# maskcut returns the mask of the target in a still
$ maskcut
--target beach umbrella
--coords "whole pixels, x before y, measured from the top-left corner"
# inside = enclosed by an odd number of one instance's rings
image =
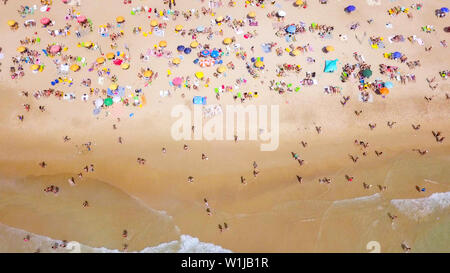
[[[175,27],[175,31],[181,31],[183,28],[183,26],[181,25],[176,25]]]
[[[36,64],[34,64],[31,66],[31,70],[36,71],[40,68],[40,66]]]
[[[209,56],[210,52],[207,50],[203,50],[202,52],[201,50],[201,55],[207,57],[205,56]]]
[[[362,71],[362,75],[366,78],[368,78],[372,76],[372,71],[370,69],[366,69]]]
[[[50,49],[50,51],[52,54],[56,54],[57,53],[61,50],[61,46],[57,45],[52,45]]]
[[[183,45],[179,45],[177,48],[177,51],[182,52],[180,51],[184,51],[185,47]]]
[[[254,62],[254,66],[257,68],[261,68],[264,67],[264,63],[262,61],[258,60]]]
[[[158,25],[158,21],[154,19],[150,21],[151,28],[152,27],[154,27]]]
[[[392,82],[385,82],[384,85],[386,88],[393,88],[393,86],[394,86]]]
[[[125,22],[125,18],[122,16],[120,16],[116,18],[116,21],[117,23],[121,23]]]
[[[218,67],[217,70],[218,73],[222,73],[226,71],[226,66],[222,65]]]
[[[222,22],[224,18],[221,16],[219,16],[214,20],[218,23]]]
[[[107,59],[110,60],[115,58],[115,54],[111,52],[109,53],[107,53],[106,56]]]
[[[93,45],[93,43],[89,41],[88,42],[84,42],[84,47],[87,48],[91,48]]]
[[[215,50],[213,50],[210,55],[211,57],[215,58],[219,57],[219,51]]]
[[[144,77],[146,78],[150,78],[153,74],[153,71],[151,70],[146,70],[144,73]]]
[[[113,91],[118,89],[118,85],[114,83],[112,83],[109,87],[109,89],[113,90]]]
[[[78,16],[77,19],[78,24],[79,23],[83,23],[87,21],[87,18],[84,16]]]
[[[445,26],[444,31],[448,33],[450,32],[450,26],[446,27]]]
[[[16,25],[17,23],[17,22],[13,20],[10,20],[7,22],[8,26],[12,27]]]
[[[440,12],[447,13],[449,12],[449,9],[446,7],[442,7],[440,10],[442,11]]]
[[[99,98],[97,98],[94,103],[94,104],[96,108],[100,108],[103,104],[104,103],[103,99]]]
[[[296,6],[299,6],[303,5],[304,2],[301,0],[297,0],[295,3]]]
[[[172,81],[173,85],[177,86],[181,85],[182,81],[183,81],[182,78],[178,77],[174,78]]]
[[[228,45],[232,43],[232,39],[230,38],[225,38],[223,41],[224,44],[227,45]]]
[[[198,47],[199,43],[196,41],[194,41],[190,43],[190,47],[194,48]]]
[[[41,24],[46,25],[48,25],[51,21],[49,18],[45,17],[40,20]]]
[[[189,48],[185,48],[184,51],[185,54],[190,54],[191,52],[191,48],[187,47]]]
[[[334,72],[337,68],[337,63],[338,59],[334,59],[336,60],[326,60],[325,65],[324,73],[325,72],[330,73]]]
[[[295,33],[296,31],[296,27],[293,25],[291,25],[286,28],[286,32],[290,33],[291,34]]]
[[[385,95],[389,94],[389,89],[385,87],[384,87],[380,89],[380,94]]]
[[[281,17],[285,17],[286,16],[286,12],[282,10],[279,10],[277,13],[278,16]]]
[[[326,48],[326,52],[330,52],[334,51],[334,47],[332,46],[326,46],[325,50]]]
[[[350,13],[356,10],[356,7],[352,5],[350,5],[346,7],[345,10],[346,12]]]
[[[121,66],[122,69],[125,70],[129,69],[130,65],[131,64],[125,63],[124,62]]]
[[[116,59],[112,62],[116,65],[121,65],[123,62],[123,60],[121,59]]]
[[[106,106],[109,106],[113,104],[113,102],[112,98],[108,98],[110,97],[106,98],[104,101],[104,105]]]
[[[401,58],[402,54],[399,52],[395,52],[391,55],[395,58]]]
[[[294,50],[290,53],[294,56],[298,56],[300,54],[300,50],[296,49]]]
[[[167,42],[164,40],[162,41],[160,41],[159,44],[160,47],[166,47],[167,46]]]
[[[199,62],[200,67],[207,67],[211,66],[211,60],[209,59],[201,59]]]
[[[100,57],[96,59],[97,64],[103,64],[105,62],[105,58],[101,57]]]
[[[203,32],[204,30],[204,26],[199,26],[195,29],[199,32]]]
[[[70,66],[70,70],[75,72],[79,70],[80,68],[81,67],[77,64],[74,64]]]
[[[204,73],[202,72],[196,72],[195,75],[197,78],[201,80],[204,76]]]
[[[177,58],[172,59],[172,63],[177,65],[180,64],[181,61],[180,58],[176,57]]]
[[[253,11],[250,12],[246,15],[250,18],[254,18],[256,15],[257,14]]]
[[[26,47],[22,46],[21,46],[17,48],[17,51],[20,53],[22,53],[26,51],[28,49]]]

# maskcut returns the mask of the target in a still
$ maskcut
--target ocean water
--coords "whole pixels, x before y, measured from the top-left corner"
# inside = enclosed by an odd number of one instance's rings
[[[433,213],[446,212],[444,211],[450,207],[450,192],[446,192],[442,193],[434,193],[428,197],[424,198],[414,199],[395,199],[391,200],[391,204],[395,206],[400,212],[417,221]]]

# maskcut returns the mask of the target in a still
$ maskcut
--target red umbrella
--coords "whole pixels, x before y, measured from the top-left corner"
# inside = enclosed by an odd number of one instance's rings
[[[182,78],[178,77],[177,77],[173,79],[172,83],[176,86],[177,86],[181,85],[182,81]]]
[[[51,21],[49,18],[45,17],[41,19],[40,22],[44,25],[48,25]]]
[[[54,54],[58,53],[61,49],[61,46],[57,45],[53,45],[52,47],[51,45],[50,52]]]
[[[86,22],[87,18],[84,16],[78,16],[77,19],[78,24],[79,23],[83,23]]]
[[[124,60],[118,59],[116,59],[112,62],[116,65],[121,65],[123,61]]]

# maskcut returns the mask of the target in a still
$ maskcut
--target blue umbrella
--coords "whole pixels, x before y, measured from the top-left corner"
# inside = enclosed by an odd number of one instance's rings
[[[251,60],[251,62],[255,62],[256,60],[256,58],[252,57]]]
[[[442,7],[441,10],[441,12],[446,13],[450,12],[448,11],[450,10],[446,7]]]
[[[392,82],[385,82],[384,85],[386,88],[392,88],[394,86]]]
[[[293,25],[291,25],[286,28],[286,32],[291,33],[291,34],[296,32],[296,27]]]
[[[207,50],[203,50],[201,53],[201,55],[207,57],[205,56],[209,56],[209,51]]]
[[[197,64],[199,61],[199,59],[196,59],[192,62],[195,64]]]
[[[203,32],[204,30],[204,26],[198,26],[197,29],[198,32]]]
[[[177,48],[177,52],[178,50],[180,52],[185,50],[185,47],[183,45],[179,45]]]
[[[190,54],[191,52],[191,48],[187,47],[189,48],[185,48],[184,51],[185,54]]]
[[[215,58],[219,57],[219,52],[217,50],[213,50],[211,53],[211,57]]]
[[[394,58],[401,58],[402,54],[399,52],[394,52],[393,55]]]
[[[355,11],[356,9],[356,7],[352,5],[350,5],[346,7],[345,10],[345,11],[349,13]]]

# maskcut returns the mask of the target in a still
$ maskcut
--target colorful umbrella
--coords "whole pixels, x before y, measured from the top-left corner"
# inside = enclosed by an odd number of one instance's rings
[[[57,45],[53,45],[52,47],[51,45],[50,52],[54,54],[58,53],[61,49],[61,46]]]
[[[372,76],[372,71],[370,69],[366,69],[362,71],[362,75],[366,78],[368,78]]]
[[[182,81],[183,81],[182,78],[178,77],[174,78],[172,81],[173,85],[177,86],[181,85]]]
[[[49,18],[45,17],[40,20],[41,24],[46,25],[48,25],[51,21]]]
[[[203,50],[202,52],[201,50],[201,55],[207,57],[205,56],[209,56],[210,52],[207,50]]]
[[[77,19],[78,24],[79,23],[83,23],[87,21],[87,18],[84,16],[78,16]]]
[[[104,100],[104,104],[105,106],[109,106],[113,104],[113,102],[112,98],[107,98]]]

